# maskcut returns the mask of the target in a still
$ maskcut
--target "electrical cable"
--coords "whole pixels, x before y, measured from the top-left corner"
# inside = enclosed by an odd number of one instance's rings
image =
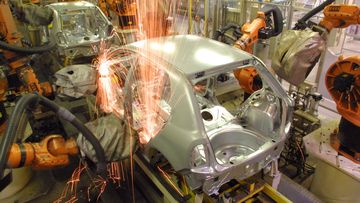
[[[2,138],[2,140],[0,144],[0,178],[2,178],[4,173],[5,166],[7,162],[8,158],[8,153],[12,144],[14,141],[16,136],[17,130],[20,125],[19,119],[26,108],[34,104],[38,101],[38,98],[34,95],[26,95],[21,98],[17,103],[8,121],[6,130]]]
[[[334,0],[328,0],[324,2],[318,6],[314,8],[303,16],[304,17],[300,18],[293,29],[295,30],[299,30],[304,29],[308,26],[306,26],[306,21],[307,21],[312,17],[321,11],[327,6],[336,1]]]
[[[237,24],[233,23],[230,23],[228,24],[222,28],[216,31],[215,32],[213,36],[214,41],[215,40],[218,40],[219,37],[223,35],[224,35],[225,32],[231,29],[235,29],[233,30],[239,29],[239,31],[241,27]]]
[[[50,51],[56,48],[56,43],[51,41],[47,44],[41,46],[35,47],[27,48],[11,45],[5,42],[1,41],[0,42],[0,49],[2,49],[13,52],[24,54],[29,54],[27,55],[33,54],[37,54]]]

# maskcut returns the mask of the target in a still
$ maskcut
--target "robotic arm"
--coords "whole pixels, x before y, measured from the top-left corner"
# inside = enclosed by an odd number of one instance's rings
[[[118,17],[120,26],[123,29],[131,29],[136,27],[137,25],[136,14],[137,16],[137,6],[135,1],[133,0],[99,0],[98,5],[99,3],[99,7],[102,11],[107,17],[110,17],[110,11],[114,12]]]
[[[48,7],[43,7],[33,4],[23,4],[22,1],[16,0],[10,0],[10,2],[13,6],[18,18],[23,22],[28,23],[34,25],[48,25],[52,22],[53,18],[53,11]]]
[[[333,64],[328,70],[325,77],[325,84],[331,96],[335,102],[338,111],[341,116],[338,132],[333,135],[331,139],[331,144],[339,153],[355,162],[360,164],[360,92],[360,56],[353,56],[346,58],[340,56],[338,61]]]
[[[3,56],[1,62],[9,67],[10,70],[7,73],[3,72],[0,88],[1,95],[0,96],[3,101],[5,95],[9,88],[15,88],[15,95],[24,92],[35,92],[39,94],[49,96],[52,92],[52,86],[47,82],[40,83],[32,67],[28,64],[29,59],[26,55],[40,53],[52,50],[55,46],[55,43],[50,43],[46,45],[38,47],[22,47],[21,35],[18,31],[16,25],[13,15],[10,9],[9,1],[3,0],[0,3],[0,51]],[[37,14],[42,13],[44,8],[36,8],[39,6],[32,5],[26,6],[15,1],[13,2],[15,9],[20,13],[22,12],[27,14],[22,15],[27,18],[37,19],[43,22],[39,24],[51,22],[52,18],[52,10],[50,14],[47,12],[46,16],[50,16],[46,22],[43,17],[40,17],[33,12],[35,9]],[[9,87],[8,80],[9,78],[21,81],[21,84],[15,84],[11,87]],[[5,123],[6,119],[2,119],[0,122],[0,133],[5,127]],[[1,110],[3,115],[7,115],[5,111]],[[30,22],[36,23],[35,22],[30,20]]]
[[[331,141],[332,146],[341,154],[355,162],[360,163],[360,92],[360,56],[353,56],[345,58],[341,55],[336,63],[334,63],[328,70],[325,77],[325,83],[329,92],[336,104],[338,112],[342,116],[340,122],[339,129],[336,136],[332,136]],[[319,24],[319,25],[323,27],[329,32],[334,28],[345,28],[351,25],[360,24],[360,7],[355,5],[335,5],[337,4],[325,7],[324,12],[324,17]]]
[[[36,169],[47,169],[59,166],[64,166],[69,164],[69,155],[74,155],[78,154],[78,148],[75,139],[69,138],[71,139],[65,140],[61,135],[51,135],[46,137],[38,143],[31,143],[13,144],[10,149],[7,165],[8,168],[17,168],[27,166],[31,166]]]
[[[319,24],[321,26],[327,29],[327,31],[331,31],[334,28],[345,28],[349,26],[350,25],[355,25],[360,23],[360,7],[355,5],[351,5],[335,4],[334,5],[330,5],[324,8],[324,17]]]
[[[246,23],[241,27],[242,36],[235,42],[234,47],[238,48],[247,52],[251,53],[253,52],[252,48],[255,43],[260,39],[268,39],[281,33],[283,29],[283,18],[280,10],[276,7],[265,7],[257,13],[257,17],[250,23]],[[250,94],[262,87],[262,83],[261,79],[259,75],[254,68],[245,68],[234,71],[235,76],[239,82],[240,86],[244,89],[246,93]]]
[[[338,61],[331,66],[326,74],[326,80],[325,82],[328,90],[337,105],[338,112],[346,119],[355,125],[360,126],[360,108],[359,104],[360,96],[360,56],[354,56],[346,58],[340,56]],[[336,4],[325,7],[324,12],[324,18],[320,21],[319,25],[325,28],[330,32],[334,28],[345,28],[351,25],[360,24],[360,7],[356,5],[351,5]]]
[[[252,46],[260,39],[268,39],[271,37],[276,36],[282,32],[283,28],[283,18],[281,12],[278,7],[269,7],[267,6],[257,13],[257,17],[250,23],[246,23],[242,26],[241,30],[242,32],[242,36],[235,43],[234,47],[238,48],[247,52],[252,53]],[[273,21],[272,23],[271,17],[273,17]]]
[[[258,18],[254,19],[251,23],[246,23],[242,26],[241,30],[243,34],[240,39],[236,41],[234,47],[238,48],[247,52],[252,53],[252,45],[258,41],[259,37],[259,31],[264,28],[266,27],[265,16],[263,12],[258,12],[257,17]]]
[[[278,76],[290,83],[297,86],[304,82],[306,78],[318,61],[326,46],[326,39],[327,33],[331,31],[334,28],[344,28],[350,25],[360,23],[360,11],[359,7],[355,5],[331,4],[335,0],[326,0],[324,3],[312,10],[299,20],[294,28],[283,33],[279,41],[279,45],[276,50],[272,59],[272,67]],[[308,20],[318,12],[322,11],[323,9],[324,17],[317,26],[314,22],[308,22]]]
[[[346,58],[340,56],[338,61],[332,65],[329,69],[326,74],[326,86],[329,92],[336,103],[338,112],[346,119],[352,123],[360,127],[360,69],[360,56],[354,56]]]

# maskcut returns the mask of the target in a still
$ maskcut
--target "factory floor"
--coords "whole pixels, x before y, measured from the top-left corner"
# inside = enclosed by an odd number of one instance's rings
[[[29,182],[22,191],[16,194],[16,198],[10,198],[0,202],[30,202],[43,203],[57,200],[62,194],[70,177],[72,172],[77,164],[75,162],[72,167],[69,167],[66,171],[60,170],[54,170],[50,171],[48,170],[38,171],[34,172],[33,176]],[[180,15],[175,18],[175,24],[179,26],[175,29],[177,33],[182,34],[187,33],[188,27],[188,22],[186,17]],[[136,202],[148,202],[145,195],[141,191],[140,185],[135,183],[134,195]],[[323,117],[337,119],[340,117],[338,114],[326,108],[320,107],[319,112],[320,116]],[[310,176],[300,183],[306,188],[310,187],[313,177]],[[132,196],[133,195],[125,194],[123,195],[128,199],[124,199],[124,202],[129,202],[133,201]],[[312,165],[317,161],[309,158],[308,163]],[[27,199],[30,196],[35,198],[31,200]],[[291,173],[292,168],[289,168],[289,173]],[[35,197],[34,194],[38,194]]]

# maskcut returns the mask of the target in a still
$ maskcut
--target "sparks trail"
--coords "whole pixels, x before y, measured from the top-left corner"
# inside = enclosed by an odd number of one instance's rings
[[[150,140],[156,136],[163,126],[169,113],[164,110],[165,105],[167,105],[166,98],[165,99],[167,87],[169,87],[169,79],[165,73],[164,68],[159,64],[155,64],[149,60],[148,60],[148,56],[139,58],[139,65],[134,68],[133,84],[137,89],[133,89],[132,96],[132,115],[134,122],[132,127],[138,130],[139,134],[140,142],[144,144],[148,143]]]
[[[139,133],[139,141],[144,144],[148,143],[152,139],[156,136],[166,123],[170,113],[169,101],[171,96],[169,91],[170,85],[169,79],[164,67],[160,64],[157,58],[151,54],[150,47],[144,47],[144,50],[137,50],[141,53],[136,53],[136,59],[128,63],[123,60],[123,56],[134,52],[121,48],[116,48],[108,47],[102,42],[98,58],[95,62],[95,66],[98,72],[98,78],[97,82],[98,88],[96,100],[101,110],[107,113],[113,113],[119,117],[126,119],[128,124]],[[143,40],[168,35],[171,26],[175,26],[169,20],[172,13],[176,13],[180,0],[171,1],[165,0],[136,0],[137,12],[136,19],[139,31],[139,37]],[[134,74],[131,79],[131,103],[124,108],[124,104],[126,104],[124,92],[123,93],[124,82],[130,69],[133,69]],[[130,165],[131,181],[133,202],[135,202],[134,187],[133,161],[132,156],[132,148],[130,148]],[[110,181],[116,181],[120,180],[119,174],[120,168],[111,166]],[[125,180],[124,169],[121,162],[122,180]],[[132,134],[130,136],[130,146],[135,141]],[[105,185],[98,179],[98,187],[102,187]],[[132,114],[123,116],[129,112]]]
[[[105,190],[106,187],[108,182],[105,179],[98,175],[92,182],[93,183],[89,186],[87,191],[88,195],[88,200],[90,203],[91,199],[90,191],[95,190],[99,190],[96,201],[97,203],[99,200],[99,199]]]
[[[123,61],[122,57],[126,55],[125,49],[117,48],[107,48],[106,42],[102,42],[99,49],[100,53],[94,63],[95,67],[98,72],[98,78],[97,82],[98,88],[97,93],[96,100],[102,110],[107,113],[111,112],[115,114],[119,117],[123,117],[124,112],[123,105],[123,90],[122,90],[127,73],[127,68],[123,65]]]
[[[131,64],[124,65],[123,55],[132,53],[124,48],[106,46],[105,42],[101,42],[99,48],[99,56],[95,62],[95,66],[98,72],[98,78],[97,83],[98,87],[97,96],[97,103],[102,111],[115,114],[119,117],[123,117],[124,113],[124,91],[123,93],[124,82],[129,69],[135,69],[135,74],[132,79],[136,88],[133,94],[135,98],[132,98],[132,105],[128,106],[133,109],[131,117],[135,117],[131,123],[132,127],[138,131],[141,143],[146,144],[157,135],[167,120],[168,114],[164,109],[164,105],[168,106],[167,101],[164,97],[164,87],[168,81],[163,67],[160,68],[156,57],[152,55],[151,51],[161,52],[161,50],[150,50],[154,47],[143,47],[142,54],[137,55],[139,63],[134,62]],[[148,0],[140,1],[136,0],[137,11],[136,20],[136,25],[139,25],[139,34],[143,40],[168,35],[170,29],[174,26],[171,20],[174,20],[174,16],[180,1]],[[157,47],[164,50],[167,46],[162,47]],[[150,58],[153,64],[148,63]],[[117,33],[113,32],[114,35],[118,37]]]
[[[122,162],[118,163],[119,162],[113,162],[109,164],[108,164],[107,168],[108,172],[108,176],[109,180],[110,180],[120,188],[121,182],[125,181],[124,174],[123,166]]]
[[[124,165],[122,162],[112,162],[107,165],[108,173],[107,180],[97,174],[94,178],[90,176],[91,173],[84,173],[90,177],[91,182],[87,188],[87,196],[89,203],[92,199],[91,192],[98,192],[96,198],[97,203],[103,193],[110,180],[112,183],[117,184],[119,188],[122,182],[125,182]],[[74,171],[71,177],[67,183],[61,195],[58,199],[53,202],[56,203],[74,203],[78,201],[78,195],[77,190],[79,189],[78,186],[81,180],[80,178],[84,171],[89,169],[80,162],[78,167]]]
[[[103,45],[100,54],[94,64],[98,72],[98,78],[97,83],[98,87],[97,96],[97,102],[102,110],[107,113],[113,113],[119,117],[124,117],[124,95],[123,90],[125,81],[128,73],[128,69],[133,69],[133,73],[131,80],[133,89],[131,90],[132,104],[127,108],[131,108],[132,115],[128,115],[133,118],[132,127],[139,132],[140,142],[145,144],[151,139],[156,136],[163,126],[169,115],[168,95],[169,85],[169,79],[166,74],[164,66],[151,60],[155,56],[152,56],[143,50],[142,54],[132,52],[136,57],[136,61],[125,61],[124,56],[129,55],[132,51],[121,48],[111,48],[107,49]]]
[[[80,181],[80,177],[82,172],[83,172],[86,167],[80,163],[79,164],[79,165],[74,171],[70,179],[67,183],[59,199],[55,200],[54,203],[59,203],[64,202],[64,199],[69,195],[71,195],[71,197],[66,203],[76,202],[77,200],[77,186]]]

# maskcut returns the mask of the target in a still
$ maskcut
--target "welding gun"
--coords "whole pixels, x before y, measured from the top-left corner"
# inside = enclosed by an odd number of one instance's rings
[[[48,7],[44,7],[30,3],[23,3],[23,1],[19,0],[9,0],[9,2],[13,7],[15,9],[13,9],[20,21],[34,25],[42,25],[46,26],[50,24],[52,22],[53,18],[53,11]]]
[[[233,35],[236,39],[234,40],[236,41],[234,46],[247,52],[252,53],[252,48],[253,44],[257,42],[260,39],[268,39],[271,37],[276,36],[282,32],[283,28],[283,18],[280,10],[278,7],[266,6],[261,9],[261,10],[257,12],[256,18],[250,23],[246,23],[242,26],[232,23],[228,24],[214,33],[213,39],[217,40],[221,37],[225,35],[228,30],[233,29]]]
[[[250,23],[246,23],[241,27],[242,36],[235,42],[234,47],[238,48],[247,52],[251,53],[253,52],[252,48],[255,43],[260,39],[268,39],[271,37],[279,35],[283,29],[283,18],[280,9],[276,7],[265,6],[262,10],[257,13],[257,17]],[[250,94],[262,87],[262,82],[260,77],[255,68],[249,67],[234,71],[234,75],[238,80],[240,85],[246,93]]]
[[[283,28],[283,18],[280,9],[277,7],[266,6],[257,12],[257,17],[250,23],[245,23],[241,28],[242,35],[234,44],[235,47],[248,52],[252,54],[252,48],[253,44],[257,42],[260,39],[268,39],[271,37],[276,36],[282,32]]]
[[[257,17],[250,23],[246,23],[241,27],[235,24],[229,24],[221,29],[216,31],[212,39],[219,40],[228,30],[233,29],[233,36],[237,39],[233,45],[233,46],[237,48],[245,51],[249,53],[253,52],[252,46],[260,39],[268,39],[271,37],[279,35],[283,29],[283,17],[279,8],[275,6],[264,6],[261,10],[257,12]],[[256,70],[252,67],[247,67],[249,68],[244,68],[234,71],[234,75],[237,79],[239,81],[239,85],[243,88],[246,93],[250,94],[262,87],[262,82],[260,77]]]

